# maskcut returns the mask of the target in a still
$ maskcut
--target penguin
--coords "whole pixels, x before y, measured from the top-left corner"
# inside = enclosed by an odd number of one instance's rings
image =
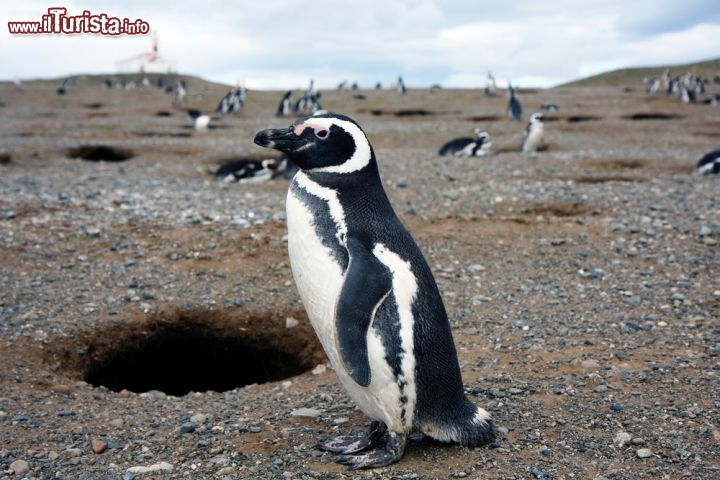
[[[509,99],[508,106],[507,110],[509,118],[513,120],[521,120],[523,115],[522,107],[519,101],[516,96],[515,91],[511,84],[508,84],[508,91]]]
[[[708,153],[701,157],[697,164],[695,171],[696,175],[701,175],[720,174],[720,150],[715,150]]]
[[[288,115],[290,111],[290,107],[292,100],[292,90],[288,90],[280,101],[276,114],[277,117],[284,117]]]
[[[214,173],[215,177],[227,183],[238,183],[242,184],[249,183],[263,183],[273,179],[278,170],[279,163],[276,159],[271,158],[260,160],[244,159],[231,161],[224,164]]]
[[[397,85],[396,87],[397,91],[403,95],[407,95],[407,88],[402,76],[398,76]]]
[[[521,151],[524,153],[534,153],[544,149],[546,147],[544,139],[544,117],[542,113],[537,112],[532,114],[524,132]]]
[[[208,130],[211,118],[208,114],[203,114],[200,110],[194,109],[188,109],[187,112],[189,119],[193,121],[194,129],[198,131],[203,131]]]
[[[480,130],[479,128],[474,128],[474,138],[466,137],[456,138],[444,144],[438,151],[438,155],[442,156],[449,155],[464,157],[479,157],[487,154],[491,146],[490,138],[488,133]]]
[[[311,323],[344,389],[371,421],[369,429],[365,432],[321,440],[315,447],[338,454],[337,461],[353,469],[374,468],[394,463],[402,459],[408,435],[418,433],[442,442],[455,442],[469,447],[491,443],[495,436],[495,428],[488,412],[472,403],[464,394],[457,354],[445,308],[433,275],[418,246],[396,215],[384,190],[373,149],[361,127],[349,117],[334,112],[296,120],[289,128],[262,130],[254,138],[255,144],[284,152],[300,169],[291,181],[286,200],[289,256],[294,279]]]

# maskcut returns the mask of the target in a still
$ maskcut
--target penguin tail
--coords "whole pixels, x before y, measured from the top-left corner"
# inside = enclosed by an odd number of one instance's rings
[[[439,442],[446,443],[456,443],[464,446],[473,447],[491,444],[496,438],[497,430],[488,412],[476,406],[465,397],[461,407],[446,410],[444,415],[429,422],[425,422],[420,429],[424,434]]]

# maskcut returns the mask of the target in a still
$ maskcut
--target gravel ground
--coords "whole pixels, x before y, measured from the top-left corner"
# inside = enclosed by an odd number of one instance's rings
[[[704,152],[720,146],[720,109],[617,88],[573,88],[519,92],[527,114],[546,102],[561,105],[546,124],[549,150],[529,159],[517,152],[524,125],[504,118],[505,97],[486,98],[478,91],[363,92],[367,99],[353,98],[353,92],[323,92],[324,107],[356,117],[374,145],[390,199],[427,256],[448,307],[468,395],[492,414],[502,433],[495,446],[472,449],[413,441],[401,463],[374,471],[350,472],[313,447],[318,438],[364,427],[367,421],[339,387],[309,327],[293,284],[285,250],[284,199],[288,181],[280,179],[259,186],[217,183],[208,172],[228,159],[267,154],[251,143],[256,130],[290,123],[272,116],[282,92],[248,92],[248,104],[238,116],[221,118],[209,132],[195,132],[167,95],[151,87],[132,91],[106,90],[99,78],[80,78],[63,97],[54,92],[60,81],[0,85],[0,430],[0,479],[265,478],[427,478],[556,479],[720,478],[720,214],[718,177],[693,178],[692,167]],[[476,125],[490,133],[495,153],[483,159],[437,158],[436,149],[451,137],[468,135]],[[104,145],[135,154],[124,162],[85,162],[67,151],[83,145]],[[226,88],[190,78],[187,107],[213,108]],[[637,112],[656,118],[632,120]]]

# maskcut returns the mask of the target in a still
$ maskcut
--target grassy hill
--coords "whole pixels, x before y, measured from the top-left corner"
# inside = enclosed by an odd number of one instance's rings
[[[720,58],[711,60],[680,65],[666,65],[650,67],[643,67],[625,68],[603,73],[566,83],[558,86],[565,87],[572,87],[579,86],[583,87],[606,86],[636,86],[640,84],[643,77],[660,77],[665,68],[669,68],[672,76],[688,71],[712,80],[714,76],[720,75]]]

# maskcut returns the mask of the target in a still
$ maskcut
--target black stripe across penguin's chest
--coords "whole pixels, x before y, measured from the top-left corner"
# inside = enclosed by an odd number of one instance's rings
[[[345,210],[339,201],[337,191],[326,187],[321,187],[316,184],[302,185],[296,179],[292,184],[289,192],[312,216],[312,228],[315,234],[321,242],[329,251],[333,259],[338,265],[342,271],[346,270],[349,260],[348,254],[345,244],[345,238],[347,234],[347,229],[345,221]]]

